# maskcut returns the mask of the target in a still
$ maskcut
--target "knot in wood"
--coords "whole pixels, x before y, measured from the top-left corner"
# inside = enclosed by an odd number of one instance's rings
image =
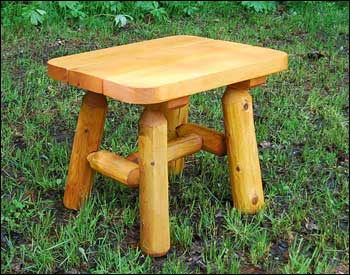
[[[259,199],[257,195],[255,195],[252,199],[252,204],[255,205],[258,203],[258,199]]]

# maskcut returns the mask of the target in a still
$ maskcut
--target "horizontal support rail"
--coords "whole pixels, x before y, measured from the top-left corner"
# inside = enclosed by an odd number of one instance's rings
[[[102,150],[91,153],[87,156],[87,160],[89,161],[91,168],[105,176],[109,177],[131,188],[138,188],[140,175],[138,161],[138,152],[129,155],[127,159],[106,150]],[[177,159],[194,153],[202,149],[202,137],[192,134],[187,136],[178,138],[168,142],[168,161],[172,161]]]
[[[95,170],[103,175],[111,178],[116,180],[121,183],[131,188],[136,188],[139,184],[139,165],[113,153],[105,150],[101,150],[93,153],[90,153],[87,157],[91,167]]]
[[[202,139],[199,135],[195,134],[191,134],[171,140],[168,143],[168,162],[187,156],[197,152],[201,150],[202,146]],[[137,163],[139,162],[138,157],[138,152],[134,152],[127,157],[127,160]]]
[[[226,155],[226,147],[225,134],[219,132],[213,129],[207,128],[203,126],[197,124],[191,123],[187,123],[181,125],[176,128],[177,135],[181,137],[181,136],[185,136],[191,133],[198,135],[202,138],[203,142],[202,149],[212,153],[219,156],[223,156]]]
[[[199,135],[193,134],[189,134],[189,135],[177,138],[169,141],[168,144],[168,161],[172,161],[192,154],[197,152],[201,150],[202,146],[202,139]]]

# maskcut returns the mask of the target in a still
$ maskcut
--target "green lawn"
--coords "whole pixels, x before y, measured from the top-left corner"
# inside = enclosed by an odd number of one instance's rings
[[[349,30],[349,6],[314,2],[296,13],[279,11],[258,14],[224,3],[205,3],[201,10],[192,16],[170,17],[169,21],[135,20],[122,29],[114,28],[109,18],[95,16],[82,21],[66,20],[57,16],[37,27],[20,20],[2,17],[1,32],[1,273],[102,273],[106,272],[121,273],[302,273],[349,272]],[[135,245],[139,236],[138,191],[129,189],[105,177],[96,174],[91,198],[80,213],[65,209],[63,205],[63,194],[76,122],[84,91],[71,87],[48,78],[46,63],[49,58],[176,34],[195,35],[273,48],[287,52],[289,56],[289,70],[269,77],[267,84],[252,90],[255,112],[255,121],[266,203],[265,209],[256,215],[243,215],[233,208],[228,175],[227,157],[218,157],[205,152],[197,153],[186,159],[186,167],[182,175],[170,178],[171,249],[166,257],[153,258],[143,255]],[[124,156],[137,149],[137,136],[140,107],[110,100],[102,148]],[[191,96],[190,121],[223,131],[223,120],[221,108],[222,89]]]

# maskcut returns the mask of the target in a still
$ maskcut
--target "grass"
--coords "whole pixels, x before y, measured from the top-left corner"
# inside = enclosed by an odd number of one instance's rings
[[[192,17],[170,18],[170,22],[145,22],[137,19],[125,29],[117,29],[103,17],[88,18],[78,24],[55,17],[38,28],[15,20],[1,24],[1,163],[1,273],[49,273],[60,272],[81,273],[257,273],[323,273],[348,272],[349,250],[349,88],[349,6],[315,2],[296,14],[281,12],[262,14],[249,13],[241,9],[229,9],[225,3],[214,4],[206,3],[200,12]],[[255,110],[255,121],[266,203],[264,210],[256,215],[243,215],[233,208],[230,189],[226,156],[219,158],[203,151],[187,158],[186,167],[182,175],[170,178],[171,249],[166,257],[156,259],[143,255],[136,246],[139,227],[138,192],[126,188],[101,175],[96,175],[91,199],[79,213],[64,209],[62,201],[72,142],[79,109],[84,92],[47,78],[46,60],[54,57],[175,34],[191,34],[273,48],[289,52],[289,70],[270,77],[267,84],[252,90]],[[102,147],[124,156],[137,149],[137,129],[140,107],[110,100]],[[191,96],[190,120],[223,131],[221,104],[223,87],[210,92]]]

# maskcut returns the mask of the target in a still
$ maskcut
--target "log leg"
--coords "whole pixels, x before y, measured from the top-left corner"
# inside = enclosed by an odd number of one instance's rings
[[[176,127],[180,125],[188,122],[188,104],[187,104],[183,106],[175,109],[169,109],[166,111],[164,113],[168,123],[168,141],[177,137],[176,128]],[[184,158],[180,158],[180,159],[172,161],[169,164],[169,168],[171,172],[175,175],[177,175],[181,173],[184,167]]]
[[[174,139],[178,137],[176,130],[176,128],[180,125],[188,122],[188,117],[189,97],[185,97],[175,100],[152,105],[148,105],[147,108],[153,110],[157,110],[163,113],[163,114],[167,120],[167,130],[168,140]],[[172,174],[177,175],[181,173],[184,167],[184,158],[180,158],[180,159],[169,162],[169,169]],[[132,158],[132,156],[129,157]]]
[[[91,192],[94,171],[90,166],[87,157],[91,152],[97,151],[100,145],[103,133],[104,126],[107,107],[107,102],[105,96],[91,92],[87,92],[83,98],[83,100],[80,111],[72,149],[70,162],[64,197],[64,204],[67,208],[79,210],[82,205]]]
[[[155,257],[162,256],[166,254],[170,247],[169,214],[168,191],[168,172],[167,149],[167,121],[162,112],[146,108],[141,116],[139,128],[139,157],[140,179],[139,191],[140,209],[140,244],[141,250],[145,253]]]
[[[253,111],[252,98],[247,90],[228,86],[222,99],[224,118],[226,141],[228,159],[229,163],[230,177],[233,199],[235,206],[243,212],[248,213],[254,213],[264,206],[264,200],[260,168],[253,116]]]

